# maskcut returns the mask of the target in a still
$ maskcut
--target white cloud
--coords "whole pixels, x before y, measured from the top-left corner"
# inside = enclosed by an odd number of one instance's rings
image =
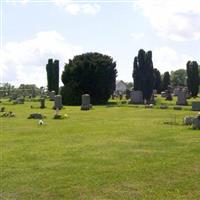
[[[0,51],[0,73],[2,74],[2,78],[1,82],[10,82],[14,84],[27,83],[34,83],[40,86],[42,85],[46,85],[46,70],[45,66],[49,58],[58,59],[60,60],[60,71],[61,73],[65,62],[68,62],[68,59],[73,57],[73,56],[82,52],[82,48],[80,46],[76,46],[68,44],[61,34],[55,31],[51,31],[49,32],[39,32],[34,38],[30,39],[20,42],[8,42]]]
[[[82,14],[94,15],[98,13],[99,12],[101,8],[100,5],[99,5],[95,3],[75,3],[75,1],[69,0],[56,0],[54,1],[57,6],[62,7],[69,13],[73,15]]]
[[[153,59],[154,67],[159,69],[162,73],[166,71],[173,71],[182,68],[186,68],[186,64],[188,60],[192,60],[194,59],[190,56],[185,54],[179,54],[178,52],[171,48],[167,47],[162,47],[155,49],[153,52]]]
[[[135,40],[139,40],[143,38],[144,37],[144,33],[131,33],[131,37]]]
[[[77,2],[73,0],[53,0],[49,2],[59,7],[64,8],[64,10],[72,15],[84,14],[89,15],[94,15],[100,12],[101,8],[101,6],[100,5],[96,3],[92,3],[92,0],[91,3],[85,3]],[[31,0],[6,0],[7,3],[11,3],[11,4],[15,5],[19,4],[24,5],[28,3],[30,3]],[[38,2],[36,3],[39,3],[39,1],[37,0]],[[31,1],[34,2],[34,0]]]
[[[152,26],[159,35],[165,38],[176,41],[195,40],[200,39],[200,4],[198,0],[142,0],[135,1],[134,8],[141,10],[144,16],[148,18]]]
[[[4,2],[8,3],[12,3],[11,4],[15,5],[19,3],[22,5],[26,5],[30,0],[7,0]]]

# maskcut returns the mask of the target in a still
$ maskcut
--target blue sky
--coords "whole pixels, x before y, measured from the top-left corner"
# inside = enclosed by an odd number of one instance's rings
[[[2,75],[2,82],[10,82],[16,85],[23,83],[34,83],[40,86],[46,86],[46,73],[45,68],[48,58],[60,59],[61,72],[65,63],[76,54],[94,51],[110,55],[117,63],[118,75],[117,79],[121,79],[125,81],[132,81],[132,66],[133,60],[140,48],[153,51],[153,59],[154,67],[158,68],[161,72],[174,70],[185,67],[186,62],[190,59],[200,61],[200,3],[196,0],[140,0],[121,2],[114,1],[99,3],[101,1],[87,1],[81,2],[64,0],[44,1],[25,0],[13,1],[5,0],[2,4],[2,46],[0,52],[0,71]]]

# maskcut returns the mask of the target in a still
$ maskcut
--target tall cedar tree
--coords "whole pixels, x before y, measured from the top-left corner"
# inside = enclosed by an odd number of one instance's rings
[[[153,73],[154,71],[154,89],[156,89],[159,94],[161,91],[161,83],[162,83],[160,71],[157,69],[155,67]]]
[[[170,84],[171,83],[170,76],[169,72],[165,72],[163,76],[162,85],[162,91],[164,91],[168,89],[168,87]]]
[[[86,93],[90,95],[92,104],[102,104],[106,103],[115,89],[116,78],[117,72],[116,68],[116,64],[110,56],[99,54],[101,53],[85,53],[85,54],[74,56],[73,60],[69,60],[69,63],[66,64],[64,70],[62,74],[62,81],[64,85],[61,90],[61,92],[63,99],[63,104],[68,105],[81,105],[81,95]]]
[[[153,66],[152,57],[152,53],[153,52],[149,51],[147,53],[142,49],[140,49],[138,53],[138,56],[134,58],[133,68],[133,72],[132,76],[134,81],[134,90],[139,90],[143,92],[143,96],[145,100],[149,101],[153,92],[154,80]]]
[[[60,93],[59,92],[59,61],[57,60],[56,59],[53,63],[53,59],[49,59],[48,62],[47,66],[46,64],[47,77],[48,89],[49,93],[51,91],[55,91],[56,94]]]
[[[190,92],[192,96],[193,97],[197,97],[199,89],[199,78],[198,63],[195,61],[188,61],[187,64],[187,85]]]

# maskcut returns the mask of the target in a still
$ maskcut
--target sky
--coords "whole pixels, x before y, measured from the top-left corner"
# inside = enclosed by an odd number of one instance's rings
[[[133,60],[141,48],[146,51],[151,50],[153,54],[153,60],[154,68],[159,69],[161,73],[167,71],[171,71],[186,67],[187,60],[195,60],[200,63],[200,4],[199,0],[126,0],[69,0],[1,0],[1,35],[0,64],[1,82],[8,82],[17,86],[22,83],[25,84],[35,84],[38,86],[47,86],[46,73],[46,65],[49,58],[59,59],[61,75],[65,64],[76,55],[88,52],[97,52],[111,56],[117,64],[118,75],[117,80],[132,81]]]

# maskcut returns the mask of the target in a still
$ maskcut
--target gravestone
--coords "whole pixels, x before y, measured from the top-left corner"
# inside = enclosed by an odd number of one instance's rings
[[[40,107],[41,109],[45,108],[45,98],[41,98],[40,101]]]
[[[54,101],[55,99],[55,91],[51,91],[50,93],[49,91],[49,95],[50,101]]]
[[[168,106],[166,105],[160,105],[160,109],[168,109]]]
[[[182,107],[180,106],[174,106],[173,109],[176,110],[182,110]]]
[[[143,94],[142,91],[137,91],[133,90],[131,93],[131,99],[130,103],[135,104],[143,104],[144,102],[143,98]]]
[[[200,130],[200,116],[198,116],[194,118],[192,124],[192,128],[195,130]]]
[[[14,100],[13,103],[14,104],[24,104],[24,99],[22,98],[18,98]]]
[[[185,116],[183,120],[183,123],[188,126],[188,125],[192,125],[194,118],[194,117],[189,116]]]
[[[155,89],[153,89],[153,94],[156,95],[157,94],[157,90]]]
[[[164,92],[161,92],[161,97],[165,98],[166,96],[166,92],[162,91]]]
[[[92,106],[90,103],[90,95],[88,94],[84,94],[83,93],[82,98],[81,110],[88,110],[93,107]]]
[[[177,100],[176,104],[179,105],[187,105],[186,94],[186,92],[182,91],[181,91],[178,93]]]
[[[155,104],[155,97],[153,93],[150,99],[150,104]]]
[[[56,95],[54,98],[54,107],[52,108],[57,109],[62,109],[63,105],[62,104],[62,96],[60,95]]]
[[[193,101],[192,104],[192,111],[200,111],[200,101]]]
[[[29,115],[28,119],[42,119],[46,117],[39,113],[33,113]]]
[[[11,100],[16,100],[17,98],[17,94],[15,93],[13,93],[11,97]]]
[[[174,96],[178,96],[178,95],[181,90],[181,88],[177,87],[176,89],[175,87],[173,94],[174,92]]]
[[[171,86],[168,86],[168,89],[165,91],[166,95],[165,93],[166,99],[164,100],[171,101],[173,100],[172,94],[172,90]]]

